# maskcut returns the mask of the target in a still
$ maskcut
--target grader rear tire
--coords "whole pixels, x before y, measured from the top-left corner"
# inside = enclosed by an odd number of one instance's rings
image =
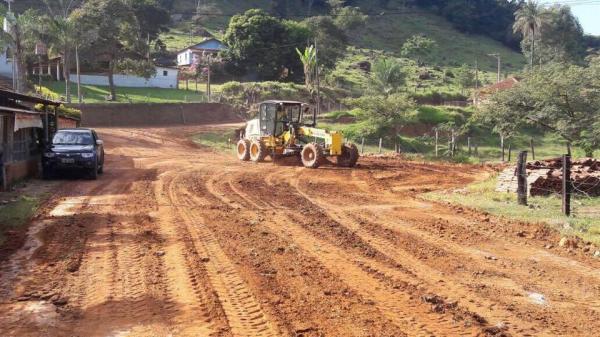
[[[259,140],[254,140],[250,145],[250,160],[254,162],[262,162],[268,154],[267,148],[263,142]]]
[[[244,161],[248,161],[250,158],[250,141],[246,139],[242,139],[238,141],[237,146],[237,156],[239,160]]]
[[[304,167],[316,169],[320,166],[324,159],[323,150],[319,144],[315,143],[309,143],[304,146],[301,152],[301,160]]]
[[[342,146],[342,154],[336,158],[337,166],[342,167],[354,167],[359,158],[359,153],[358,149],[356,145],[352,143],[347,143]]]

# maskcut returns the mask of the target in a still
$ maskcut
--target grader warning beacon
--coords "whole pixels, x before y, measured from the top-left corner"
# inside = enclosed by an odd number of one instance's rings
[[[240,160],[247,161],[262,162],[268,155],[274,160],[280,157],[297,156],[306,168],[318,168],[324,161],[326,157],[335,157],[337,165],[343,167],[355,167],[359,154],[356,145],[344,141],[343,133],[316,128],[316,111],[307,104],[293,101],[270,100],[260,103],[257,118],[248,121],[237,145],[237,155]]]

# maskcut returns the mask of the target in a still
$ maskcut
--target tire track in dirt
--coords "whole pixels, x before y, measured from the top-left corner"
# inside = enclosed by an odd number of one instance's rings
[[[552,335],[564,333],[566,327],[576,332],[578,326],[562,315],[555,317],[544,308],[537,306],[532,306],[527,298],[527,294],[534,292],[528,284],[529,292],[522,288],[519,297],[514,297],[509,301],[499,300],[495,288],[500,289],[505,288],[504,293],[515,293],[515,286],[520,282],[512,282],[514,270],[495,270],[487,265],[480,263],[473,263],[479,268],[483,267],[484,272],[474,271],[475,276],[480,273],[481,277],[496,281],[489,283],[487,287],[469,274],[438,273],[436,269],[427,268],[428,261],[434,261],[438,268],[448,269],[448,267],[469,265],[468,259],[464,259],[469,253],[459,256],[466,251],[458,248],[458,257],[455,251],[439,241],[429,242],[425,237],[404,232],[410,227],[400,226],[395,226],[396,232],[392,238],[390,233],[379,231],[369,233],[364,228],[362,237],[383,252],[392,252],[392,256],[397,255],[399,246],[410,255],[402,254],[394,258],[411,261],[411,253],[417,249],[422,251],[435,250],[442,254],[436,254],[436,259],[431,260],[424,256],[417,260],[413,258],[410,264],[412,270],[419,274],[422,279],[428,279],[428,275],[433,275],[433,279],[440,277],[444,282],[448,279],[453,280],[436,293],[444,294],[443,288],[450,286],[450,293],[461,294],[456,296],[472,299],[466,304],[472,310],[477,310],[481,313],[489,312],[485,316],[514,324],[517,332],[521,334],[539,334]],[[358,221],[345,215],[347,210],[332,203],[319,200],[313,201],[328,210],[329,214],[341,223],[350,224],[350,228],[357,232],[364,226],[373,228],[373,220],[363,214],[370,212],[377,213],[375,210],[367,209],[357,217],[362,219]],[[593,310],[597,301],[583,290],[578,297],[584,301],[570,300],[570,303],[580,303]],[[404,204],[398,211],[396,216],[386,218],[386,225],[398,222],[398,217],[407,214]],[[539,320],[542,316],[554,320],[549,328],[546,320]],[[524,275],[522,285],[527,284],[527,275]],[[507,250],[506,242],[498,249]],[[596,317],[597,313],[589,312],[587,316]],[[522,250],[526,254],[531,254],[531,250]],[[397,241],[404,236],[405,241]],[[564,283],[564,279],[560,283],[557,279],[556,284]],[[508,284],[502,280],[511,280]],[[474,290],[478,296],[472,296]],[[411,203],[410,199],[402,202]],[[482,256],[483,251],[476,254]],[[478,288],[478,284],[482,284],[482,288]],[[558,300],[554,305],[560,305]],[[498,307],[495,303],[504,305]],[[534,325],[528,322],[540,323]],[[490,308],[484,310],[476,308]],[[347,198],[342,200],[347,203]]]
[[[276,222],[287,223],[283,232],[280,226],[270,227],[271,230],[284,237],[293,236],[293,241],[316,258],[335,274],[341,277],[349,286],[353,288],[365,298],[369,300],[375,298],[374,305],[378,307],[387,318],[391,320],[409,334],[417,336],[458,334],[465,333],[473,336],[481,331],[476,328],[466,328],[458,326],[451,316],[446,315],[432,314],[430,308],[422,303],[420,299],[398,291],[384,285],[372,274],[380,273],[384,270],[394,275],[394,279],[400,283],[409,284],[414,275],[401,273],[395,269],[387,268],[372,259],[362,259],[343,249],[329,244],[295,224],[303,220],[294,212],[284,212],[283,218]],[[282,202],[284,200],[273,199],[261,193],[260,179],[246,177],[246,186],[253,187],[252,192],[270,200],[274,204]],[[363,266],[375,266],[379,272],[374,273],[364,269]],[[304,204],[293,197],[289,199],[292,204],[299,205]],[[385,286],[385,290],[374,288],[373,283]]]
[[[194,243],[199,251],[210,258],[205,264],[207,273],[213,287],[218,295],[229,323],[232,333],[237,336],[253,336],[260,337],[279,336],[278,329],[265,314],[260,304],[254,297],[251,290],[245,285],[245,281],[238,275],[236,268],[223,251],[213,234],[203,223],[202,213],[196,210],[196,205],[187,198],[182,198],[179,192],[185,190],[184,185],[176,185],[182,179],[182,175],[177,175],[175,179],[174,185],[179,187],[171,189],[170,195],[175,204],[183,206],[177,208],[189,231]]]
[[[178,173],[170,171],[162,174],[160,182],[155,188],[157,197],[160,202],[158,213],[162,218],[159,232],[165,240],[164,260],[166,265],[170,266],[166,272],[166,290],[172,300],[167,305],[170,311],[178,311],[172,323],[181,330],[180,336],[192,336],[217,334],[221,336],[229,336],[226,332],[228,328],[224,312],[211,284],[202,260],[207,256],[197,250],[193,238],[186,225],[181,225],[184,221],[179,215],[174,206],[177,201],[174,195],[176,187],[172,183]]]
[[[427,255],[420,259],[414,256],[415,252],[419,252],[417,246],[423,246],[424,241],[411,236],[405,245],[387,239],[379,234],[375,234],[367,230],[364,226],[373,220],[364,217],[365,221],[358,221],[346,215],[341,211],[336,211],[336,206],[311,196],[300,186],[301,178],[292,178],[291,185],[295,187],[297,192],[312,203],[324,210],[332,219],[345,226],[371,245],[378,251],[400,263],[407,268],[432,291],[436,294],[457,299],[469,299],[461,302],[468,310],[476,312],[482,315],[493,324],[498,323],[513,330],[521,335],[527,335],[532,336],[541,334],[550,336],[556,333],[552,328],[548,328],[545,324],[532,324],[528,321],[520,319],[519,315],[515,315],[514,309],[497,307],[496,298],[486,298],[480,293],[474,293],[472,287],[463,285],[465,280],[461,275],[455,276],[451,273],[442,272],[435,268],[429,267],[427,263]],[[454,256],[453,250],[439,251],[444,246],[432,245],[421,251],[437,251],[438,262],[446,261],[447,265],[457,265],[466,262]],[[389,221],[396,222],[393,218]],[[411,203],[411,199],[405,202]],[[506,275],[503,271],[500,275]],[[430,282],[434,279],[438,282]]]
[[[208,191],[203,181],[210,178],[196,174],[190,180],[186,197],[198,204],[210,204],[209,210],[206,214],[209,226],[228,250],[228,254],[236,260],[236,264],[246,267],[244,277],[253,280],[253,289],[260,294],[261,298],[272,298],[270,310],[294,336],[316,337],[323,336],[362,336],[366,333],[370,336],[406,336],[403,331],[391,321],[382,320],[380,311],[368,301],[348,288],[346,284],[316,260],[297,248],[296,242],[280,235],[276,235],[263,224],[267,218],[281,218],[274,210],[236,210],[235,217],[221,213],[232,209],[226,204],[216,206],[211,203],[220,201]],[[220,181],[227,186],[231,181]],[[231,178],[237,181],[237,176]],[[297,315],[300,310],[303,315]]]

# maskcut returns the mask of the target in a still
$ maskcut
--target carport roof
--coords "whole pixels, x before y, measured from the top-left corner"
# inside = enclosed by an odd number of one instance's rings
[[[11,90],[3,89],[5,88],[0,88],[0,97],[4,97],[10,99],[37,104],[39,103],[45,105],[59,106],[62,102],[54,101],[35,96],[18,93]]]

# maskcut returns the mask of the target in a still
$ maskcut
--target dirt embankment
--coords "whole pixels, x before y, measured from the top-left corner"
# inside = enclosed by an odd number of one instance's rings
[[[362,158],[356,169],[342,169],[326,166],[318,170],[283,165],[242,163],[229,156],[190,146],[184,136],[198,128],[100,130],[108,150],[106,173],[97,181],[66,181],[36,225],[40,247],[33,241],[25,244],[24,254],[2,265],[0,304],[0,335],[29,336],[500,336],[594,336],[600,327],[600,262],[577,251],[545,247],[558,241],[558,235],[541,225],[512,222],[468,210],[419,200],[418,194],[423,191],[462,186],[481,173],[480,167],[419,163],[381,158]]]
[[[142,127],[172,125],[199,125],[223,123],[233,123],[242,121],[238,111],[231,106],[226,104],[212,103],[169,103],[137,104],[107,103],[105,104],[87,104],[75,107],[82,110],[82,126],[87,127]]]

